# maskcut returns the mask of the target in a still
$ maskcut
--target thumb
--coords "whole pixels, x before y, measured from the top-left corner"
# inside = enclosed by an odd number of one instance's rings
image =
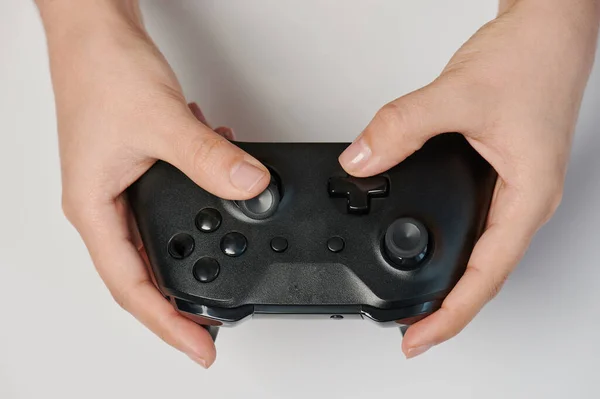
[[[269,181],[269,170],[257,160],[224,138],[194,119],[188,126],[168,135],[160,146],[160,158],[176,167],[184,173],[198,185],[215,195],[225,199],[245,199],[252,198],[261,193],[266,187]]]
[[[431,84],[391,102],[380,109],[366,128],[348,148],[339,157],[340,164],[349,174],[360,177],[370,176],[387,170],[399,163],[418,149],[430,138],[438,134],[450,132],[462,132],[466,126],[468,110],[465,104],[447,84],[436,81]]]

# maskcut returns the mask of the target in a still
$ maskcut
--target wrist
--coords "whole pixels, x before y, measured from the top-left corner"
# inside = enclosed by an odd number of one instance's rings
[[[59,46],[63,43],[70,45],[73,41],[79,41],[92,38],[126,35],[128,33],[140,33],[144,32],[141,14],[139,7],[138,0],[35,0],[39,10],[46,34],[47,39],[50,47]]]
[[[515,29],[519,29],[523,35],[536,38],[538,47],[549,46],[548,51],[559,52],[574,62],[578,61],[591,67],[596,49],[600,20],[600,0],[500,0],[500,20],[505,16],[516,22]]]
[[[161,69],[163,61],[158,50],[144,28],[137,0],[36,0],[46,32],[51,75],[56,101],[62,108],[71,107],[78,103],[81,96],[89,96],[89,92],[102,93],[109,79],[113,79],[124,71],[139,67],[142,62],[146,69]]]
[[[584,15],[586,20],[596,24],[600,23],[600,0],[499,0],[498,15],[508,12],[514,9],[523,8],[528,8],[532,10],[538,10],[539,12],[561,14],[567,17],[573,17],[580,18]]]

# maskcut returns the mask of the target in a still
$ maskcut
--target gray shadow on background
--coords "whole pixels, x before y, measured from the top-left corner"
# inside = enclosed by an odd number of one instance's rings
[[[181,44],[174,48],[170,48],[170,53],[184,63],[183,69],[186,74],[192,76],[198,71],[210,71],[210,76],[203,77],[209,81],[210,92],[206,94],[206,82],[196,86],[186,87],[186,92],[196,98],[209,98],[214,107],[225,109],[229,120],[236,120],[236,126],[244,122],[244,131],[255,141],[277,141],[281,130],[276,117],[269,114],[269,110],[253,97],[252,87],[239,70],[227,60],[227,55],[219,48],[209,27],[203,25],[201,21],[194,18],[195,13],[188,13],[183,2],[159,2],[146,2],[144,8],[161,17],[166,23],[165,30],[159,34],[170,37],[172,42]],[[599,212],[598,193],[587,195],[600,181],[600,113],[594,110],[600,109],[600,68],[596,66],[595,73],[590,80],[577,131],[578,140],[572,155],[565,185],[565,192],[561,205],[552,220],[540,230],[521,264],[511,276],[510,290],[525,292],[540,286],[540,276],[548,277],[565,273],[564,265],[550,257],[557,248],[577,234],[595,234],[595,232],[574,231],[572,221],[583,219],[592,212]],[[552,288],[554,292],[567,290],[570,286],[587,277],[585,273],[572,273],[568,280],[552,278]],[[577,267],[577,253],[572,253],[573,264],[567,267]],[[576,251],[577,249],[565,247],[562,251]]]

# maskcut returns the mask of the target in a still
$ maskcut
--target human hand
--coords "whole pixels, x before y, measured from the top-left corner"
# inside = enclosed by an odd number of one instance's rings
[[[513,2],[498,18],[482,28],[456,53],[439,77],[429,85],[394,101],[383,107],[353,144],[340,157],[340,163],[348,173],[357,176],[370,176],[387,170],[421,147],[432,136],[446,132],[461,132],[475,149],[495,168],[499,175],[484,233],[474,248],[465,273],[438,311],[410,327],[404,336],[403,351],[408,358],[413,357],[458,334],[497,293],[526,250],[534,234],[555,212],[561,197],[574,128],[581,100],[594,57],[600,10],[600,1],[586,0],[575,2],[524,0]]]
[[[123,192],[159,158],[181,170],[200,186],[218,196],[228,199],[247,199],[259,194],[269,182],[268,170],[256,160],[228,141],[231,131],[225,128],[218,128],[220,135],[209,128],[199,108],[194,104],[188,106],[173,72],[142,27],[132,2],[86,2],[86,7],[75,6],[68,2],[65,12],[78,18],[65,20],[55,7],[60,8],[65,2],[55,1],[41,8],[47,32],[57,113],[62,173],[64,212],[81,235],[101,277],[117,302],[165,341],[180,350],[205,367],[211,366],[215,358],[215,347],[207,331],[179,314],[153,285],[139,248],[139,237]]]

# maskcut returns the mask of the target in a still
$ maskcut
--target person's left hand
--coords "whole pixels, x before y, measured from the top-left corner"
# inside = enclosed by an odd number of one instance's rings
[[[391,102],[382,108],[364,131],[340,157],[340,163],[349,174],[360,177],[369,176],[385,171],[403,160],[435,135],[447,132],[461,132],[481,155],[495,168],[499,175],[485,231],[474,249],[465,273],[438,311],[410,327],[403,340],[403,351],[407,357],[414,357],[459,333],[489,300],[495,296],[526,250],[534,234],[552,216],[560,201],[574,128],[582,96],[593,61],[597,35],[597,10],[584,7],[557,7],[555,2],[521,1],[478,32],[456,53],[439,78],[423,88]]]

